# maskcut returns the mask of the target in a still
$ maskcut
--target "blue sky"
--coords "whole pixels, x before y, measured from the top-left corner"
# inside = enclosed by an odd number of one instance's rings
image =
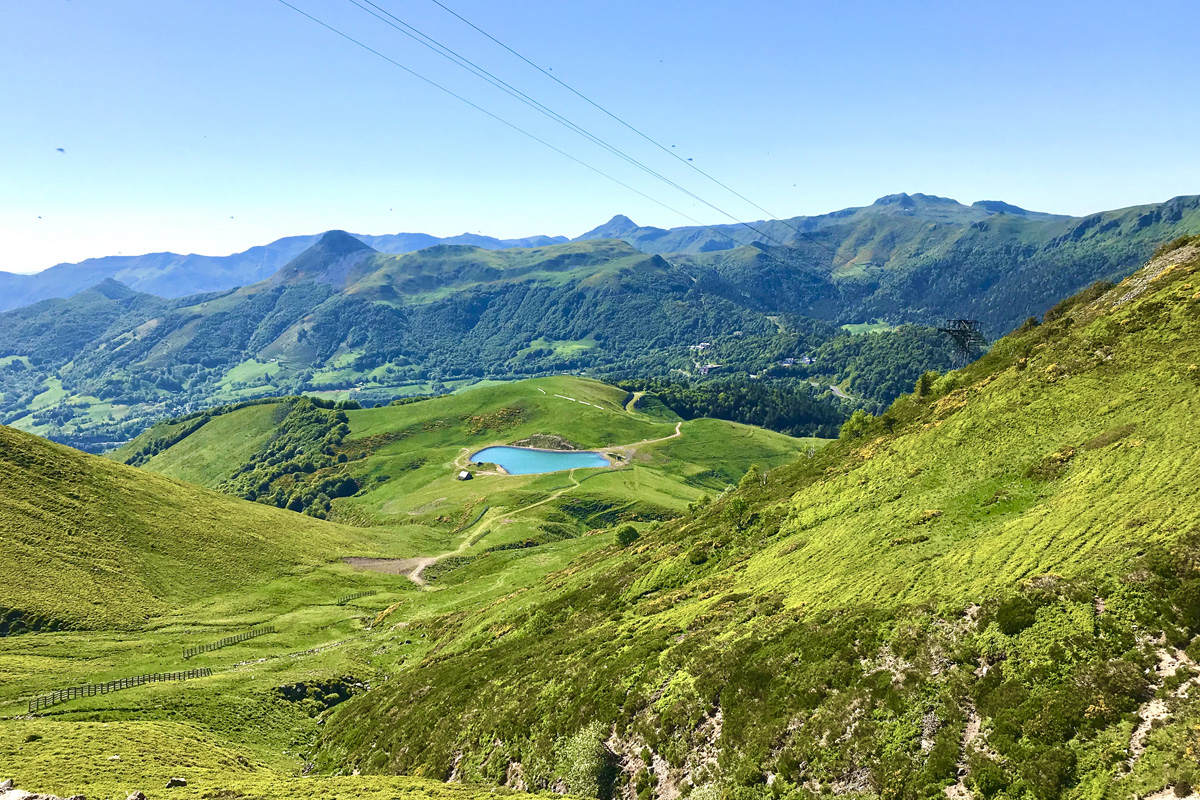
[[[777,215],[821,213],[901,191],[941,194],[961,200],[1000,199],[1039,210],[1079,214],[1200,192],[1198,5],[1193,2],[826,2],[597,0],[442,0],[448,6]],[[419,231],[445,236],[467,231],[507,237],[544,233],[574,236],[621,212],[644,224],[673,227],[689,220],[592,173],[316,26],[274,0],[6,0],[0,11],[0,270],[28,271],[92,256],[160,251],[225,254],[286,235],[340,228],[367,233]],[[710,223],[729,219],[634,169],[422,48],[344,0],[289,1],[690,217]],[[763,214],[674,161],[503,51],[427,0],[373,1],[742,220]]]

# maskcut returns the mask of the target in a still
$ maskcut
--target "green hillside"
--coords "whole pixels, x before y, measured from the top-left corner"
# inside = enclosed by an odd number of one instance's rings
[[[857,793],[873,797],[1128,797],[1194,781],[1200,708],[1187,692],[1200,674],[1200,605],[1196,586],[1200,436],[1191,423],[1200,407],[1200,248],[1193,244],[1172,250],[1114,289],[1098,288],[1057,306],[1042,323],[1014,333],[968,370],[927,378],[878,419],[856,414],[839,443],[793,465],[748,477],[708,507],[645,532],[633,546],[595,550],[543,584],[471,614],[434,618],[404,629],[428,634],[436,654],[395,675],[385,687],[341,707],[326,726],[320,764],[419,775],[441,775],[452,765],[470,781],[566,787],[580,792],[751,797]]]
[[[98,453],[119,446],[161,419],[256,398],[322,391],[372,405],[399,397],[449,392],[477,382],[511,380],[566,372],[610,379],[775,381],[811,394],[810,412],[785,430],[829,436],[856,406],[879,412],[923,371],[950,367],[949,342],[934,329],[945,318],[975,318],[993,339],[1096,280],[1120,280],[1145,261],[1155,247],[1182,234],[1200,232],[1200,198],[1192,197],[1076,218],[1030,213],[996,203],[966,207],[944,198],[898,195],[860,209],[818,218],[771,222],[775,242],[713,249],[698,229],[632,233],[620,223],[606,233],[628,240],[596,239],[492,251],[464,244],[441,244],[401,255],[382,254],[341,230],[328,233],[269,278],[239,289],[170,300],[137,293],[111,280],[70,298],[50,300],[0,315],[0,358],[4,387],[0,402],[0,422]],[[881,326],[871,338],[853,335],[868,322]],[[850,393],[849,403],[827,387]]]
[[[307,399],[294,398],[159,424],[111,455],[114,459],[247,498],[332,519],[379,524],[419,523],[447,531],[484,502],[499,510],[565,487],[587,498],[593,514],[641,512],[651,518],[669,516],[708,493],[713,494],[736,482],[754,462],[774,468],[819,443],[720,420],[698,419],[686,423],[664,408],[650,413],[632,407],[630,393],[599,381],[562,376],[473,388],[456,394],[370,409],[320,408]],[[455,480],[473,452],[496,443],[606,450],[618,466],[639,476],[636,488],[615,476],[589,474],[586,490],[564,482],[562,475],[493,476],[466,483]],[[533,516],[528,520],[507,520],[506,538],[585,533],[586,517]],[[351,492],[331,493],[330,487],[352,486]],[[475,533],[488,527],[489,516],[476,525]]]
[[[0,761],[31,788],[115,794],[186,770],[193,796],[332,796],[451,791],[441,781],[602,797],[803,798],[829,793],[878,798],[1138,798],[1195,780],[1200,708],[1188,693],[1200,676],[1200,598],[1195,417],[1200,389],[1200,245],[1182,243],[1115,288],[1096,286],[996,344],[980,362],[944,376],[928,375],[880,417],[857,413],[828,447],[718,420],[679,421],[654,398],[566,376],[494,385],[453,395],[372,409],[339,408],[298,397],[161,426],[122,452],[150,468],[185,471],[227,492],[255,493],[251,504],[9,432],[6,459],[37,507],[8,523],[6,546],[45,540],[64,553],[72,519],[105,530],[69,503],[82,497],[119,531],[150,518],[160,536],[117,539],[120,576],[54,589],[85,624],[116,627],[4,636],[0,645]],[[615,467],[516,477],[476,466],[472,481],[453,480],[471,452],[497,442],[567,443],[612,453]],[[203,666],[213,675],[70,700],[25,719],[27,698],[52,688]],[[176,562],[169,601],[147,611],[102,587],[150,585],[168,539]],[[182,649],[267,624],[276,632],[182,660]],[[4,576],[12,598],[37,597],[24,573]],[[352,479],[355,492],[321,501],[313,488]],[[63,758],[71,752],[122,755],[120,761]],[[209,567],[210,540],[232,556]],[[111,623],[86,609],[111,602]],[[240,536],[259,524],[255,548]]]
[[[384,551],[382,531],[359,530],[331,525],[246,502],[84,454],[5,427],[0,427],[0,539],[0,615],[6,630],[45,627],[87,628],[134,627],[179,605],[286,574],[299,574],[334,559],[330,552],[351,547]]]
[[[113,456],[142,466],[141,470],[86,455],[5,428],[6,496],[20,491],[34,499],[29,510],[5,518],[4,601],[21,615],[0,642],[0,761],[30,789],[107,796],[183,774],[197,798],[219,791],[252,797],[462,793],[413,778],[300,777],[311,772],[318,730],[337,704],[381,682],[401,664],[428,651],[428,639],[380,633],[402,618],[416,621],[476,610],[533,587],[580,556],[609,544],[614,528],[627,525],[644,531],[720,493],[754,463],[775,467],[812,453],[819,443],[716,420],[682,421],[660,408],[645,414],[624,390],[594,381],[560,377],[481,387],[456,395],[373,409],[338,409],[303,397],[246,406],[157,425]],[[614,468],[512,477],[474,466],[471,482],[453,479],[471,453],[488,444],[531,440],[540,445],[598,446],[613,455]],[[75,699],[22,721],[29,697],[67,686],[204,667],[213,675]],[[182,650],[270,624],[274,632],[183,660]],[[357,490],[323,505],[306,487],[350,478]],[[286,489],[283,505],[306,498],[306,513],[276,509],[273,491]],[[159,470],[221,488],[223,495],[150,473]],[[249,489],[262,496],[255,504],[227,496]],[[37,635],[23,634],[27,622],[44,626]],[[299,468],[325,455],[329,466]],[[324,514],[354,527],[313,518]]]

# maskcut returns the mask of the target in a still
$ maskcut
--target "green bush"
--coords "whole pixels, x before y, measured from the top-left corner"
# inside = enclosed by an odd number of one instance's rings
[[[599,797],[602,779],[606,764],[604,748],[602,744],[604,726],[598,721],[586,725],[560,745],[557,754],[557,771],[563,779],[570,793],[585,797]]]
[[[867,432],[873,417],[863,409],[858,409],[852,415],[848,421],[844,424],[840,430],[839,437],[842,441],[847,441],[863,437]]]
[[[627,547],[639,539],[639,533],[632,525],[626,525],[618,529],[616,536],[618,544],[623,548]]]
[[[924,398],[928,396],[940,375],[936,370],[931,370],[923,373],[917,381],[914,388],[915,395],[920,398]]]

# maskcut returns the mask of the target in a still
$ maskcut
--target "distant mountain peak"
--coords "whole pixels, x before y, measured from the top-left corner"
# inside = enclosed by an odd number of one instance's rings
[[[92,290],[111,300],[125,300],[138,294],[137,291],[118,281],[110,277],[105,279],[93,287]]]
[[[625,215],[617,214],[607,222],[578,237],[573,241],[600,239],[618,239],[633,233],[640,227]]]
[[[339,285],[343,282],[350,269],[364,258],[378,252],[349,233],[339,230],[331,230],[322,235],[320,239],[290,262],[272,277],[273,282],[282,283],[311,280]]]
[[[1026,209],[1017,206],[1003,201],[995,200],[983,200],[972,203],[972,207],[980,208],[991,213],[1005,213],[1022,216],[1028,216],[1031,212]]]
[[[371,247],[352,235],[342,230],[329,230],[312,247],[322,247],[328,255],[342,255],[363,250],[375,251]]]
[[[920,193],[909,194],[901,193],[888,195],[878,198],[872,205],[879,206],[895,205],[904,208],[913,208],[920,204],[955,205],[961,205],[955,199]]]

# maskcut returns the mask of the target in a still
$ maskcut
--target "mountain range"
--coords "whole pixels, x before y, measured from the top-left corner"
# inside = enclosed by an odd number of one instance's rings
[[[873,409],[890,401],[924,371],[949,366],[950,344],[933,329],[946,318],[974,318],[992,339],[1095,281],[1120,281],[1163,242],[1200,229],[1200,196],[1069,220],[998,210],[919,195],[900,195],[829,220],[787,246],[757,244],[702,252],[646,253],[648,233],[617,220],[595,237],[543,246],[489,249],[463,244],[440,244],[400,255],[379,252],[362,239],[340,231],[328,232],[266,278],[240,288],[170,299],[140,292],[110,278],[69,298],[50,299],[0,314],[0,422],[91,449],[104,449],[137,434],[156,418],[255,397],[325,391],[373,404],[406,395],[453,390],[479,380],[503,380],[568,371],[632,378],[725,376],[794,381],[841,413],[849,411],[826,387],[835,384]],[[787,431],[828,433],[831,415],[797,399],[813,416],[788,422]],[[695,229],[660,232],[677,246],[698,246]],[[864,323],[895,329],[860,338],[838,326]]]
[[[66,297],[110,278],[143,292],[169,298],[233,288],[265,279],[313,244],[321,234],[287,237],[228,256],[164,253],[93,258],[76,264],[60,264],[35,274],[0,273],[0,312],[52,297]],[[807,233],[838,224],[852,224],[868,216],[913,216],[935,222],[969,224],[1001,213],[1044,222],[1065,221],[1068,217],[1027,211],[1001,201],[981,201],[967,207],[947,198],[921,194],[884,196],[868,207],[850,208],[824,215],[752,223],[754,230],[737,224],[665,229],[638,226],[622,214],[572,241],[605,238],[622,239],[646,253],[701,252],[729,249],[756,241],[787,243]],[[541,235],[515,239],[501,239],[469,233],[443,238],[421,233],[403,233],[388,235],[354,235],[381,253],[401,254],[440,244],[461,244],[487,249],[539,247],[569,241],[566,237]]]
[[[106,256],[75,263],[60,264],[33,274],[0,272],[0,311],[16,308],[49,298],[68,297],[108,279],[113,279],[139,291],[170,298],[223,290],[256,282],[270,276],[318,240],[321,234],[286,237],[227,256],[183,255],[169,252],[130,256]],[[360,239],[382,252],[404,253],[440,244],[464,244],[487,249],[542,246],[568,241],[565,237],[537,236],[505,240],[469,233],[443,238],[421,233],[401,233],[386,235],[358,235]]]
[[[25,788],[106,798],[169,780],[181,797],[480,797],[543,791],[599,800],[810,800],[817,797],[928,800],[1188,798],[1200,777],[1200,503],[1200,236],[1172,241],[1118,284],[1092,284],[1001,338],[976,362],[944,374],[928,372],[876,416],[857,409],[831,441],[806,441],[720,420],[680,420],[657,395],[567,375],[512,381],[367,409],[309,397],[268,398],[165,420],[104,460],[4,426],[0,433],[0,765]],[[383,256],[339,233],[278,279],[282,292],[328,287],[399,288],[430,303],[454,281],[437,269],[406,286],[416,267],[371,277],[414,256]],[[605,456],[607,467],[513,476],[472,457],[497,445],[587,449]],[[470,283],[510,269],[570,279],[572,252],[592,253],[592,242],[547,247],[559,260],[462,259],[455,268]],[[670,281],[669,268],[617,241],[598,240],[628,261],[596,274],[601,293],[639,274]],[[112,283],[104,290],[132,310],[157,302]]]

